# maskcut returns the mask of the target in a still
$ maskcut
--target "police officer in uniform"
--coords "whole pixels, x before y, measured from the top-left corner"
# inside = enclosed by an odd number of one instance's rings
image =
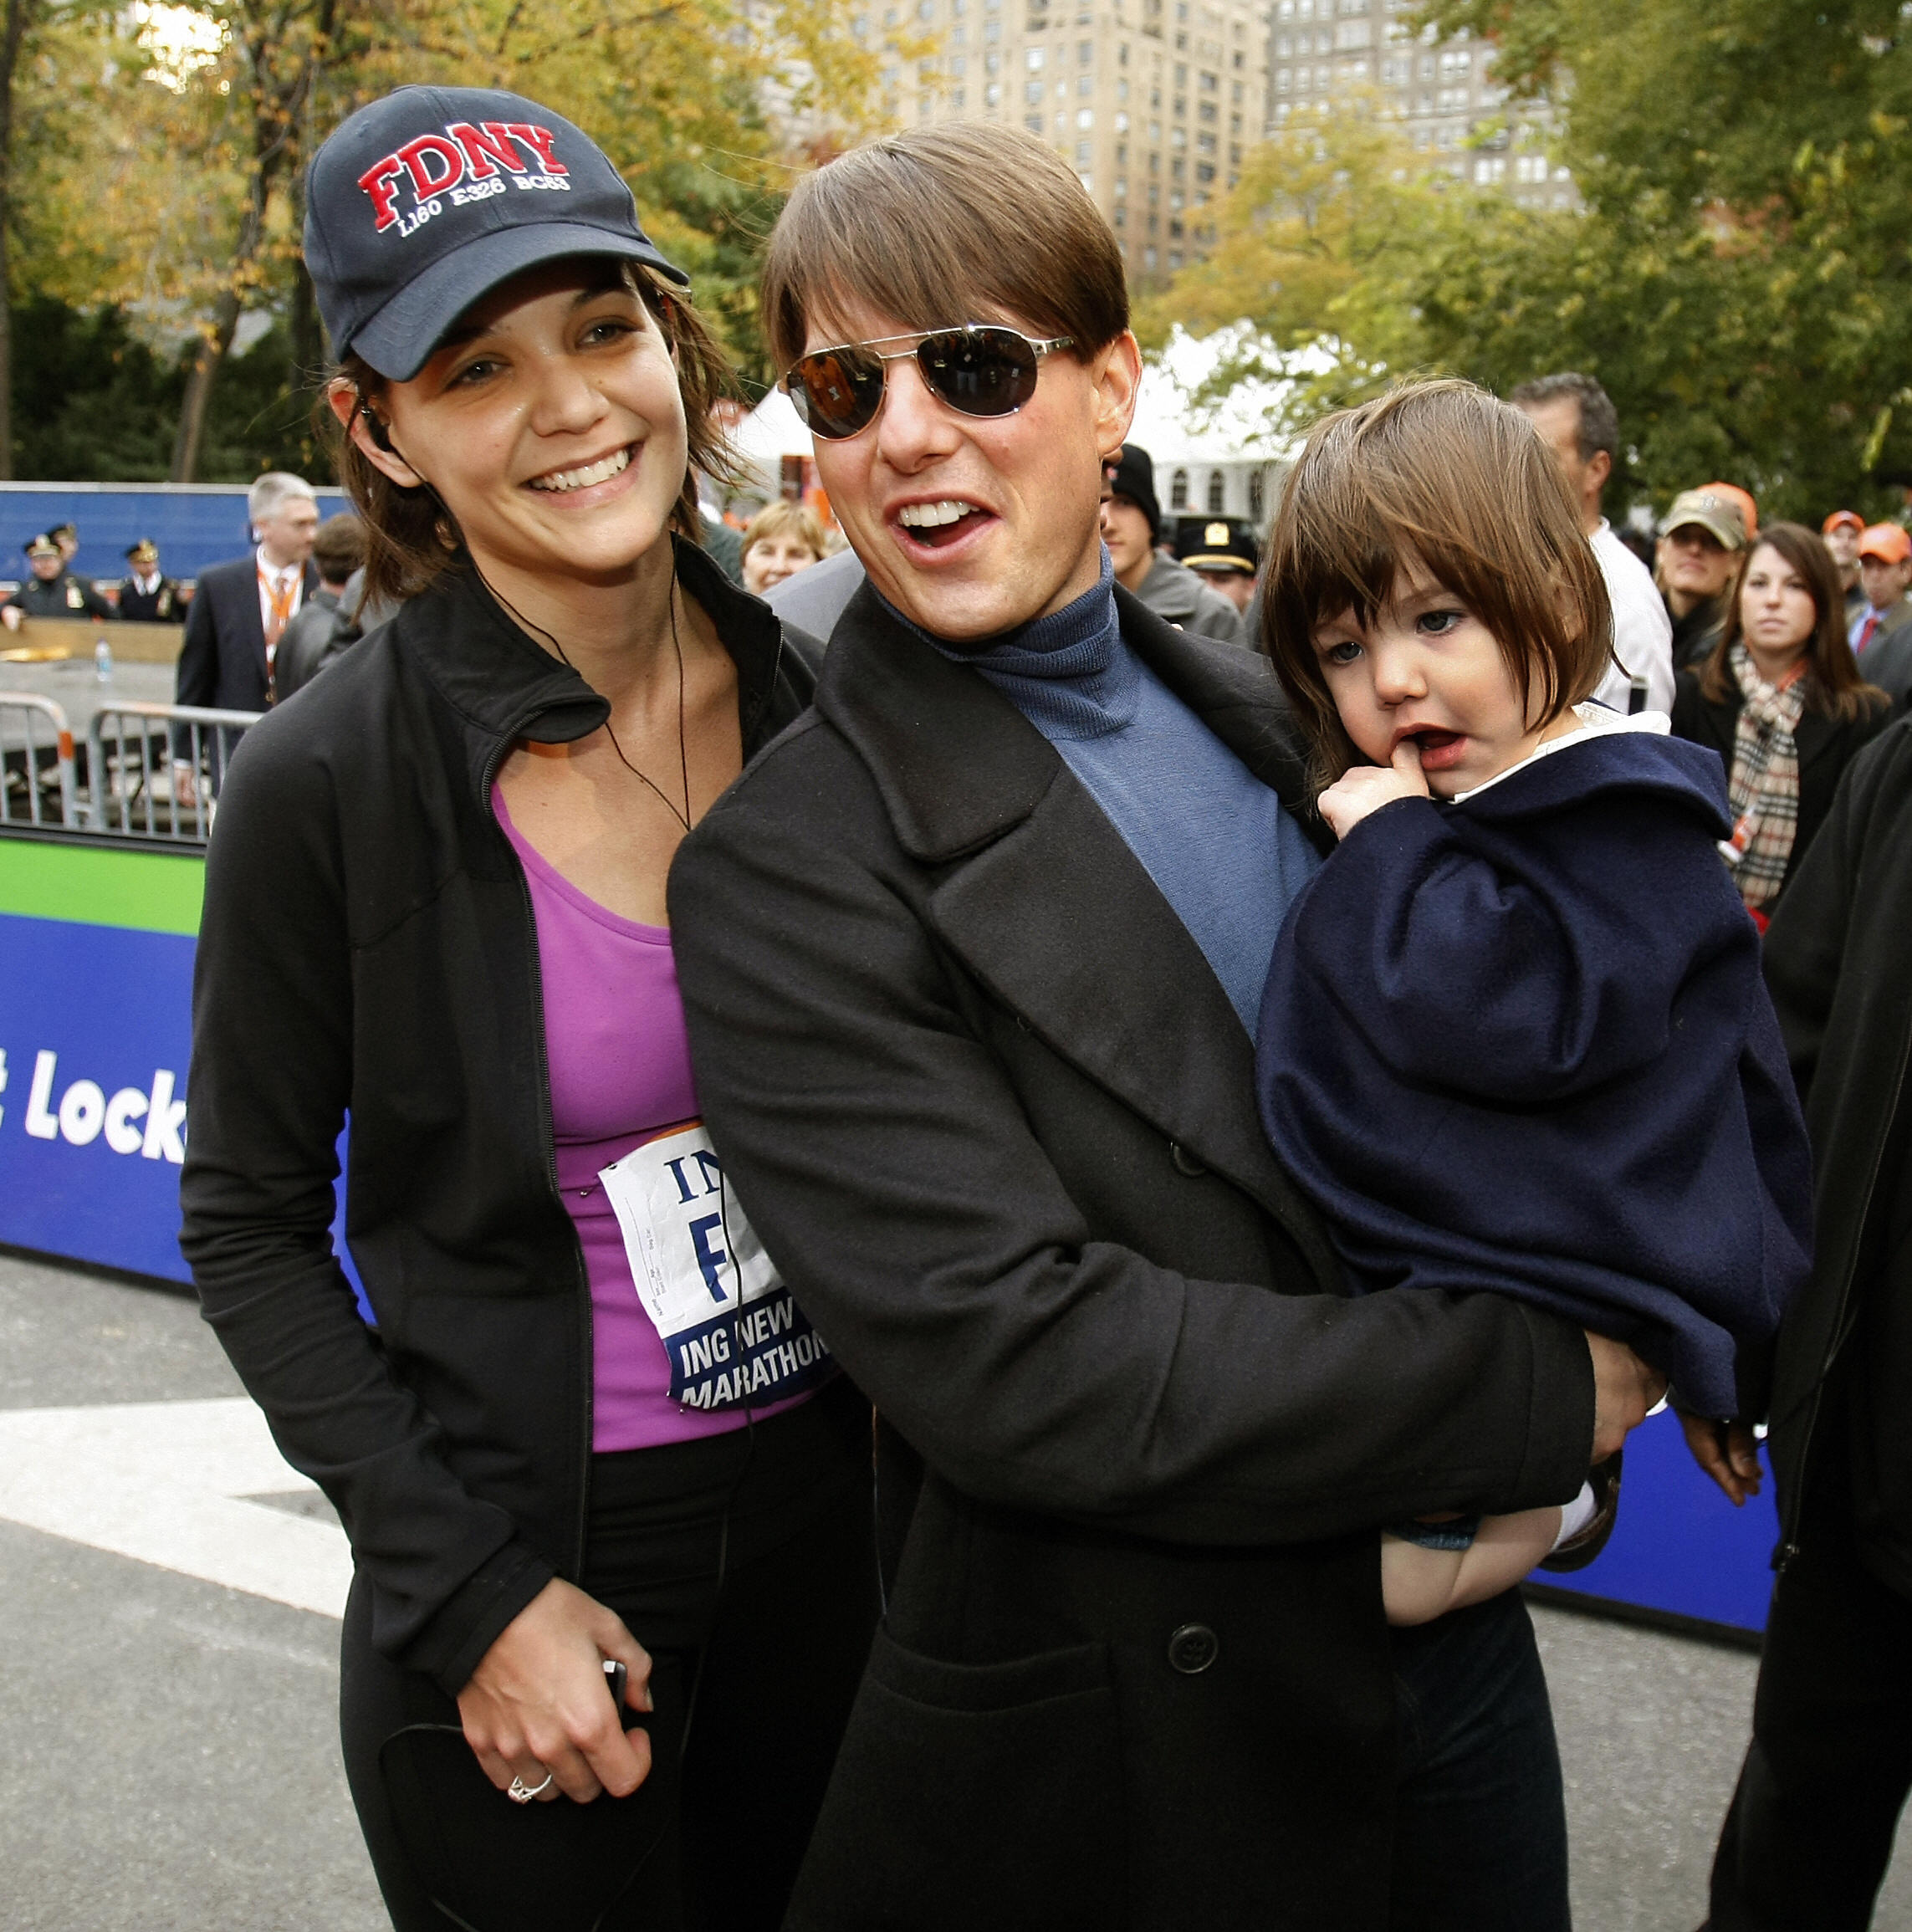
[[[131,570],[117,590],[119,616],[125,621],[168,623],[182,621],[186,606],[176,583],[161,573],[159,551],[149,538],[141,538],[125,552]]]
[[[35,536],[24,547],[32,575],[0,608],[0,618],[9,629],[18,629],[24,617],[112,619],[115,611],[91,585],[68,573],[59,546],[49,534]]]
[[[1260,548],[1251,526],[1243,521],[1221,518],[1183,518],[1178,522],[1176,560],[1200,577],[1205,585],[1245,614],[1254,601]]]

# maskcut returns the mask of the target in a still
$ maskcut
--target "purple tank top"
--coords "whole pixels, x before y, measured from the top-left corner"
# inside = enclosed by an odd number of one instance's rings
[[[713,1435],[744,1426],[743,1412],[688,1409],[669,1398],[670,1369],[664,1347],[638,1298],[618,1220],[598,1176],[601,1171],[662,1131],[698,1118],[698,1108],[669,930],[626,920],[594,902],[542,857],[514,827],[501,790],[493,787],[493,812],[524,867],[534,914],[542,975],[547,1056],[557,1172],[561,1194],[582,1246],[592,1302],[594,1352],[593,1449],[603,1454]],[[800,1396],[758,1410],[758,1420],[806,1398]]]

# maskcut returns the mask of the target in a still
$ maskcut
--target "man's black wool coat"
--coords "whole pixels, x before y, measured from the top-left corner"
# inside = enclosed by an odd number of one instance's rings
[[[800,1932],[1073,1927],[1377,1932],[1386,1924],[1395,1710],[1378,1585],[1378,1524],[1416,1511],[1564,1502],[1585,1477],[1593,1423],[1591,1359],[1577,1328],[1502,1297],[1344,1294],[1325,1232],[1273,1160],[1255,1120],[1250,1040],[1199,948],[1096,803],[1041,736],[976,674],[906,635],[866,587],[836,626],[814,710],[758,759],[682,848],[670,905],[701,1098],[717,1148],[771,1256],[884,1419],[878,1489],[903,1536],[875,1650],[788,1924]],[[1255,771],[1299,805],[1303,778],[1265,663],[1173,630],[1117,590],[1124,637]]]

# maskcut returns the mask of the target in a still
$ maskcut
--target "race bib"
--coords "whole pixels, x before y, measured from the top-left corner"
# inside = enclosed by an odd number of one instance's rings
[[[687,1408],[711,1411],[765,1407],[818,1386],[834,1368],[827,1347],[800,1311],[753,1231],[699,1122],[648,1142],[599,1173],[619,1222],[638,1297],[664,1344],[671,1367],[670,1397]]]

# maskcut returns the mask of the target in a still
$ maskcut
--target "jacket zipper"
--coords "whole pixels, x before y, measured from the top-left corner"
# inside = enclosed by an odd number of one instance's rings
[[[1895,1083],[1863,1191],[1852,1260],[1843,1282],[1831,1340],[1816,1379],[1807,1411],[1797,1465],[1798,1477],[1791,1507],[1792,1523],[1782,1526],[1781,1540],[1774,1553],[1771,1567],[1782,1575],[1801,1551],[1800,1534],[1806,1483],[1806,1468],[1823,1400],[1826,1385],[1837,1358],[1849,1337],[1848,1313],[1867,1223],[1871,1214],[1880,1167],[1904,1095],[1909,1064],[1912,1064],[1912,1033],[1909,1033],[1899,1051]]]
[[[583,1575],[588,1524],[591,1444],[594,1430],[594,1331],[588,1274],[575,1227],[565,1209],[556,1167],[546,1034],[546,1019],[534,907],[524,868],[490,807],[490,795],[503,762],[518,739],[519,731],[509,729],[487,761],[481,782],[483,807],[509,859],[519,884],[529,940],[534,1004],[534,1040],[538,1078],[539,1124],[551,1199],[564,1219],[574,1251],[575,1298],[581,1343],[583,1428],[580,1437],[577,1495],[570,1582],[576,1582]]]

